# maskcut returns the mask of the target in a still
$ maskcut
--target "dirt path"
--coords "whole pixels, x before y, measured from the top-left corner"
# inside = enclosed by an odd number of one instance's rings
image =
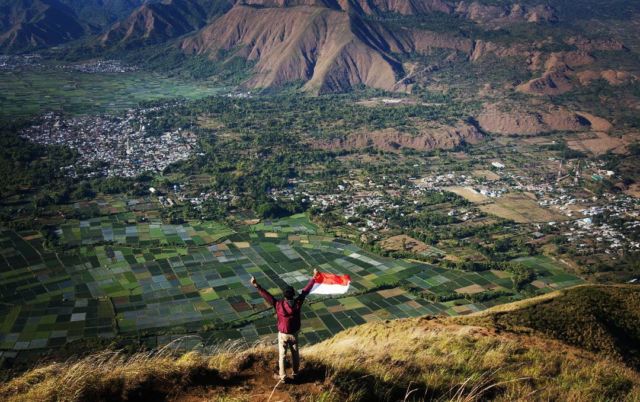
[[[259,356],[249,355],[236,374],[223,384],[214,384],[191,389],[186,393],[171,400],[175,402],[194,402],[224,400],[260,402],[288,402],[312,400],[328,388],[325,384],[326,372],[325,368],[315,367],[304,363],[304,356],[302,356],[302,365],[299,377],[294,384],[281,383],[273,377],[277,372],[277,355],[275,351]]]

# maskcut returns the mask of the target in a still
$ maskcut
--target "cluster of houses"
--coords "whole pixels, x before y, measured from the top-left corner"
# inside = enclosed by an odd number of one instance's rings
[[[43,64],[41,55],[33,54],[31,55],[0,55],[0,71],[12,71],[17,69],[28,68],[47,69],[78,72],[91,74],[96,73],[125,73],[137,71],[138,67],[126,65],[117,60],[96,60],[84,63],[70,64]]]
[[[357,227],[359,231],[369,233],[389,229],[389,214],[395,212],[402,213],[413,207],[420,210],[420,201],[428,191],[448,191],[453,187],[469,189],[490,198],[497,198],[516,191],[530,192],[537,196],[539,205],[565,215],[566,219],[547,223],[556,227],[579,252],[604,253],[615,255],[623,250],[640,250],[640,245],[630,233],[640,230],[640,201],[625,194],[606,194],[602,196],[578,196],[573,180],[563,183],[542,175],[535,179],[522,172],[506,169],[504,164],[497,162],[486,166],[496,174],[492,180],[467,172],[436,173],[419,178],[411,178],[407,181],[394,177],[382,176],[375,179],[358,177],[353,172],[336,182],[333,189],[327,190],[326,183],[319,181],[308,181],[303,178],[290,179],[288,188],[270,191],[270,196],[277,200],[302,199],[321,211],[337,211],[350,226]],[[472,220],[480,216],[476,207],[452,207],[439,212],[463,221]],[[227,192],[221,193],[210,192],[190,199],[192,204],[197,205],[210,198],[227,203],[239,196]],[[623,224],[612,224],[608,219],[620,217]],[[536,232],[531,234],[535,238],[543,237],[544,233]],[[585,172],[590,166],[582,165]],[[599,167],[591,165],[593,171]],[[611,176],[607,171],[602,173]]]
[[[600,197],[577,198],[571,189],[573,182],[569,182],[569,186],[559,183],[534,180],[524,175],[502,170],[504,165],[491,164],[502,180],[484,180],[467,173],[454,172],[434,175],[412,180],[407,184],[401,184],[386,180],[384,185],[368,179],[359,181],[352,178],[343,180],[332,193],[311,191],[313,187],[298,178],[291,188],[272,193],[275,198],[290,198],[303,196],[321,210],[339,209],[348,223],[351,218],[358,218],[366,223],[360,227],[361,231],[386,229],[388,212],[411,204],[418,206],[421,195],[426,191],[444,191],[452,187],[466,187],[487,197],[500,197],[507,193],[515,191],[524,191],[536,194],[540,206],[548,207],[567,216],[567,221],[548,223],[566,231],[565,235],[570,242],[583,252],[592,252],[614,254],[624,251],[640,250],[640,243],[628,234],[640,230],[640,201],[623,193],[615,194],[608,193]],[[478,217],[473,208],[452,208],[446,214],[465,221]],[[610,218],[620,218],[621,224],[606,223]],[[594,224],[594,216],[603,217],[598,224]],[[608,172],[604,172],[608,176],[612,175]],[[400,203],[398,197],[403,198]]]
[[[137,71],[138,67],[123,64],[121,61],[115,60],[98,60],[89,62],[76,64],[63,65],[60,67],[64,70],[73,71],[92,74],[97,73],[125,73]]]
[[[401,183],[388,176],[382,176],[378,182],[370,178],[358,179],[351,176],[340,181],[332,192],[327,192],[323,187],[318,187],[316,182],[307,182],[302,179],[292,179],[290,188],[272,191],[271,195],[275,199],[292,199],[300,197],[322,212],[333,210],[338,210],[349,226],[356,226],[360,232],[377,231],[383,231],[389,228],[389,213],[404,215],[407,208],[419,210],[426,193],[434,189],[422,186],[420,181],[410,181],[406,183]],[[451,208],[441,212],[449,216],[454,216],[463,222],[478,217],[478,213],[470,208]]]
[[[190,132],[178,129],[159,135],[151,135],[145,130],[150,121],[147,114],[157,108],[132,109],[123,116],[81,116],[68,118],[52,113],[45,114],[40,122],[22,131],[21,135],[34,142],[47,145],[63,145],[79,151],[79,159],[76,164],[67,168],[70,175],[85,174],[90,177],[95,176],[108,176],[133,177],[145,172],[161,172],[172,163],[189,158],[192,154],[197,142],[196,136]]]
[[[618,254],[624,252],[640,251],[640,242],[632,240],[625,235],[624,231],[640,229],[640,222],[627,222],[624,226],[624,230],[614,227],[608,223],[594,224],[591,218],[585,218],[575,222],[564,235],[568,241],[575,244],[579,254],[586,255],[603,252],[606,254]]]
[[[603,252],[607,254],[617,254],[623,252],[640,251],[640,241],[636,241],[637,237],[630,234],[640,232],[640,203],[635,199],[629,196],[608,194],[599,205],[595,205],[579,210],[583,218],[571,221],[567,225],[567,229],[564,234],[568,241],[575,244],[580,254],[587,255],[596,252]],[[615,218],[620,219],[614,223]]]
[[[22,68],[29,67],[33,68],[36,67],[40,67],[42,58],[38,55],[0,55],[0,71],[11,71]]]

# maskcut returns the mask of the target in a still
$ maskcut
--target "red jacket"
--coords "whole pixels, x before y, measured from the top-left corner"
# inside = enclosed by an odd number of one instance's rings
[[[287,334],[295,334],[300,330],[301,324],[300,313],[303,302],[311,290],[315,282],[316,281],[312,278],[306,286],[301,290],[299,295],[293,300],[289,301],[285,299],[277,299],[266,290],[259,285],[256,286],[259,293],[267,302],[269,304],[274,307],[277,315],[277,327],[279,332]]]

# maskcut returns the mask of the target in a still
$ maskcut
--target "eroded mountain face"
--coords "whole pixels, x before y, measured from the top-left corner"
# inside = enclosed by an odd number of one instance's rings
[[[624,41],[609,34],[589,35],[583,27],[573,24],[565,26],[560,16],[568,13],[566,9],[558,10],[547,5],[518,3],[499,5],[476,2],[447,2],[439,0],[379,0],[373,1],[345,0],[245,0],[231,5],[218,17],[196,18],[202,26],[175,40],[176,46],[187,54],[205,56],[222,63],[236,57],[248,60],[253,67],[252,77],[243,84],[250,88],[279,87],[293,83],[312,93],[344,92],[360,86],[399,92],[412,92],[416,84],[424,86],[432,82],[432,73],[454,64],[466,63],[482,65],[488,60],[502,60],[510,66],[527,71],[528,77],[498,84],[531,96],[557,96],[602,80],[611,85],[619,85],[637,80],[637,70],[604,67],[599,58],[630,52]],[[150,38],[166,30],[155,13],[138,10],[139,15],[111,29],[127,32],[120,41],[134,40],[135,36]],[[166,39],[183,35],[189,27],[157,35]],[[488,71],[487,83],[495,84],[499,79],[493,71]],[[180,9],[178,0],[169,3],[165,6]],[[460,77],[468,82],[476,77]]]
[[[475,25],[500,26],[516,23],[537,23],[555,21],[552,8],[528,7],[517,5],[510,7],[485,6],[478,3],[448,3],[438,0],[337,1],[317,0],[284,1],[274,0],[250,0],[236,4],[228,13],[210,23],[198,32],[180,42],[181,49],[191,54],[208,55],[215,59],[218,54],[236,50],[233,55],[245,58],[255,63],[255,76],[246,83],[251,87],[265,87],[280,86],[289,82],[304,82],[304,89],[315,93],[344,92],[360,85],[391,91],[410,91],[417,72],[405,59],[415,56],[426,56],[441,50],[462,54],[465,59],[477,61],[486,54],[510,54],[514,51],[498,45],[478,41],[455,32],[431,30],[413,22],[425,15],[464,20]],[[387,24],[384,19],[390,15],[405,16],[413,19],[407,23]]]

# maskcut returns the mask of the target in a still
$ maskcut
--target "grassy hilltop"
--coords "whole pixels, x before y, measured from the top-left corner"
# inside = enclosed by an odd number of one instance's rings
[[[252,401],[259,400],[359,401],[382,400],[580,400],[638,400],[640,396],[640,375],[637,370],[637,352],[631,348],[640,343],[638,313],[640,305],[640,288],[628,286],[581,286],[518,303],[498,307],[473,316],[450,318],[425,317],[369,323],[343,331],[332,338],[303,350],[304,374],[299,385],[275,384],[272,375],[275,369],[275,349],[264,345],[242,351],[236,346],[227,346],[208,353],[191,352],[177,357],[165,350],[128,356],[108,351],[78,360],[44,365],[10,379],[0,386],[0,399],[9,401],[100,400]],[[617,304],[614,314],[610,308]],[[547,319],[538,319],[540,313]]]

